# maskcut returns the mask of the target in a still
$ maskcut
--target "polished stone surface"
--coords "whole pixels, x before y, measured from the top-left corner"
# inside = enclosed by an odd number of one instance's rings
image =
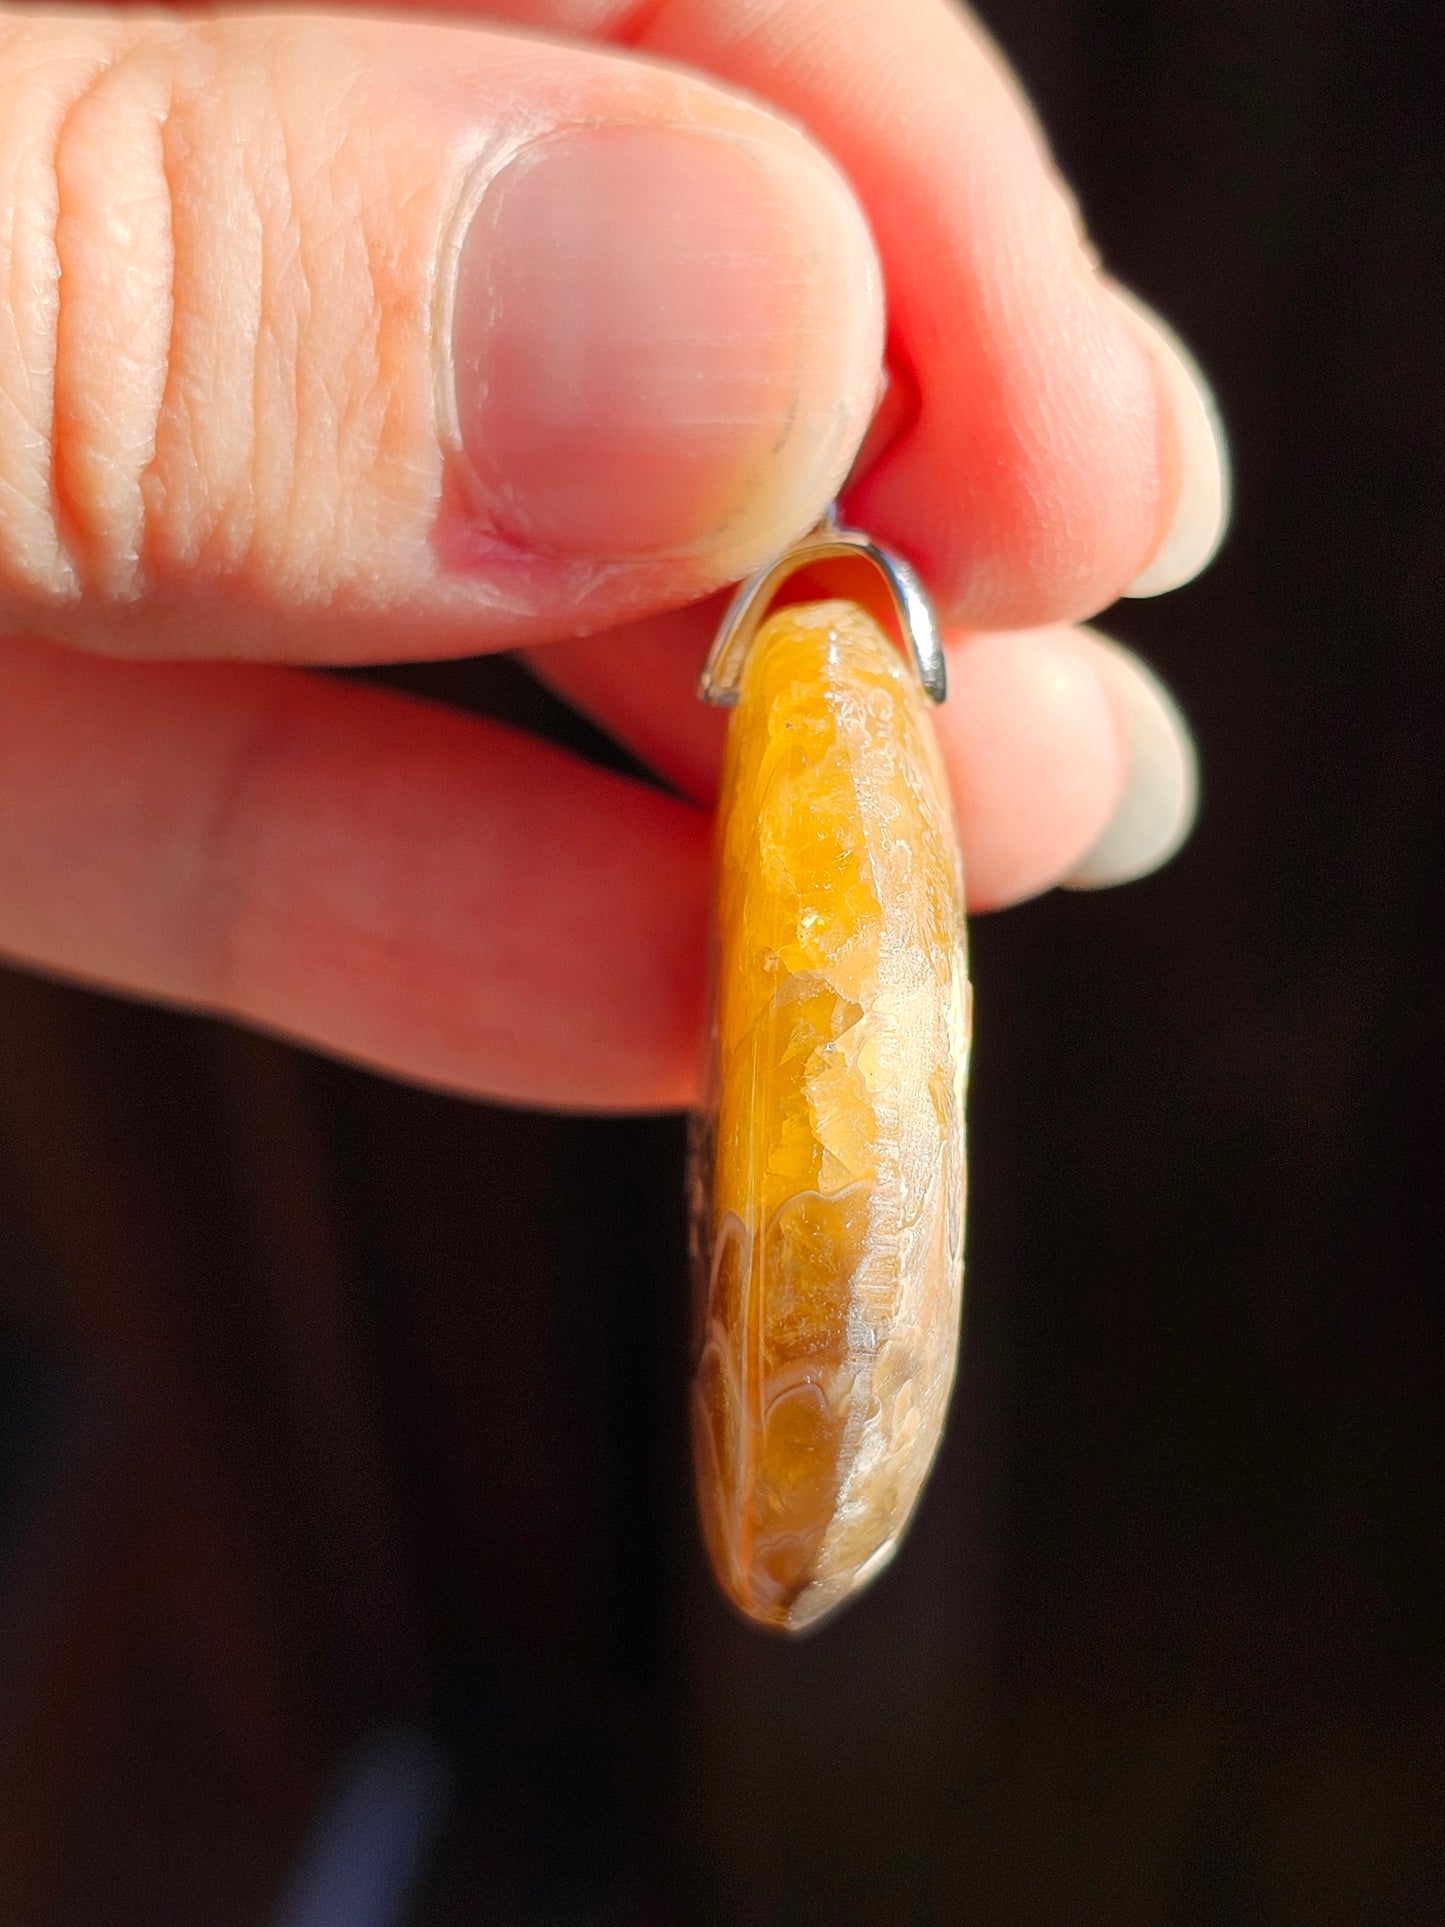
[[[948,795],[926,702],[903,656],[861,608],[838,600],[787,609],[771,618],[752,645],[730,731],[718,832],[713,1061],[708,1102],[695,1130],[694,1231],[699,1283],[698,1359],[692,1395],[696,1466],[705,1537],[721,1585],[745,1615],[768,1626],[797,1631],[835,1608],[886,1564],[910,1515],[937,1448],[956,1365],[965,1185],[963,1107],[970,1019],[960,869]]]

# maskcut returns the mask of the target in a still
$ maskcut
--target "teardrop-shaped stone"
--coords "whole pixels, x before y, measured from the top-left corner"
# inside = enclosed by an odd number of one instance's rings
[[[699,1318],[692,1406],[697,1481],[705,1538],[721,1585],[745,1615],[768,1626],[797,1631],[834,1609],[882,1568],[896,1547],[936,1452],[955,1369],[960,1308],[965,1177],[963,1108],[970,1022],[960,865],[947,789],[925,700],[910,667],[877,624],[854,603],[838,601],[788,608],[770,618],[751,645],[730,727],[718,826],[712,1048],[708,1101],[695,1122],[692,1196]]]

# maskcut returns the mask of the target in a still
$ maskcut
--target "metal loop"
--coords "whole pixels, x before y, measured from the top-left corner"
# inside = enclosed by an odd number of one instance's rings
[[[742,584],[734,596],[707,656],[698,685],[699,698],[706,703],[728,707],[736,705],[745,658],[770,604],[790,577],[815,563],[845,558],[861,558],[876,567],[889,593],[909,655],[923,690],[934,703],[943,703],[946,693],[946,664],[936,620],[927,595],[913,569],[864,534],[839,528],[831,511],[808,536]]]

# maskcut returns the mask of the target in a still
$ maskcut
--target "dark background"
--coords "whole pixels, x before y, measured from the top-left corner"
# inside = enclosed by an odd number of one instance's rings
[[[905,1553],[874,1593],[814,1641],[783,1647],[735,1625],[709,1589],[690,1519],[685,1448],[680,1126],[529,1117],[418,1093],[225,1028],[10,975],[0,981],[0,1912],[4,1927],[250,1927],[261,1921],[349,1749],[387,1722],[429,1725],[456,1763],[452,1815],[415,1915],[417,1927],[599,1923],[828,1927],[1293,1927],[1442,1921],[1440,1572],[1442,892],[1442,151],[1440,82],[1421,52],[1431,8],[1318,0],[995,0],[986,13],[1033,91],[1109,265],[1179,325],[1216,381],[1238,463],[1235,534],[1200,584],[1107,621],[1162,669],[1197,726],[1207,787],[1198,835],[1165,875],[1123,893],[1051,899],[975,925],[979,1017],[965,1374],[943,1458]],[[419,671],[400,681],[561,730],[571,726],[505,663]]]

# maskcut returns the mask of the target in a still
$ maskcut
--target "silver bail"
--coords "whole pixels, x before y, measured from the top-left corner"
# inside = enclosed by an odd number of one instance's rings
[[[846,558],[861,558],[874,566],[887,588],[910,659],[923,689],[933,703],[942,703],[946,695],[946,663],[936,619],[924,587],[909,565],[860,532],[840,528],[833,508],[805,538],[744,582],[735,593],[709,651],[699,680],[698,695],[704,703],[727,707],[736,705],[745,658],[770,604],[791,576],[815,563]]]

